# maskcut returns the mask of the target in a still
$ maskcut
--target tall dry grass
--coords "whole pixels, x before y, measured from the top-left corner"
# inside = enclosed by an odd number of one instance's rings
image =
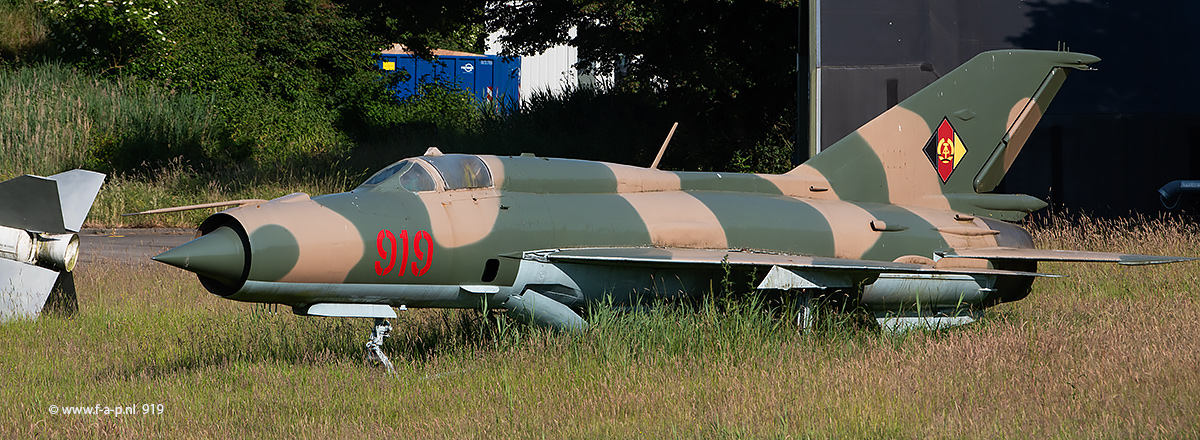
[[[362,177],[391,162],[391,158],[363,163],[354,169],[313,160],[320,172],[302,166],[270,168],[247,162],[224,161],[226,132],[209,99],[126,80],[110,80],[84,75],[62,65],[50,64],[0,72],[0,180],[24,174],[48,175],[80,167],[109,173],[86,224],[91,227],[154,226],[196,226],[210,211],[148,217],[123,217],[119,214],[150,209],[247,198],[272,198],[299,191],[320,194],[344,191],[359,183]]]
[[[391,436],[419,438],[1081,438],[1136,437],[1194,438],[1200,435],[1200,306],[1197,262],[1140,268],[1074,263],[1047,265],[1039,269],[1071,276],[1037,281],[1029,298],[992,308],[982,322],[948,330],[890,335],[843,326],[801,336],[774,315],[742,303],[719,308],[662,307],[639,313],[600,312],[589,317],[593,326],[581,335],[553,334],[464,311],[417,310],[404,312],[385,348],[399,367],[395,377],[362,362],[368,320],[296,317],[285,308],[237,303],[206,294],[192,275],[164,266],[107,261],[80,268],[80,312],[76,317],[0,324],[1,401],[0,437],[338,437]],[[1033,226],[1039,246],[1197,256],[1196,226],[1184,218],[1055,220]],[[50,416],[48,405],[98,405],[164,404],[167,410],[159,416]]]
[[[214,112],[211,101],[195,95],[176,92],[130,79],[101,79],[59,64],[43,64],[11,70],[0,70],[0,173],[6,176],[23,173],[50,174],[81,167],[108,172],[114,171],[135,172],[142,168],[150,170],[174,158],[201,158],[220,152],[224,129]]]
[[[7,71],[0,72],[0,174],[7,178],[24,173],[47,175],[82,166],[86,156],[86,149],[93,125],[85,110],[83,98],[76,88],[59,82],[70,78],[70,71],[60,66],[47,66],[44,70],[24,69],[13,72]]]
[[[46,22],[37,9],[33,0],[0,1],[0,66],[6,62],[19,62],[24,58],[31,56],[45,45],[49,30]]]

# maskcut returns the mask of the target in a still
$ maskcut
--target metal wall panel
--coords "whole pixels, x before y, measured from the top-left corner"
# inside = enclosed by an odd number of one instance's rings
[[[1200,21],[1200,2],[1165,0],[1153,3],[1082,0],[1023,1],[1019,0],[809,0],[809,12],[813,14],[811,107],[815,148],[825,148],[887,109],[890,89],[900,101],[982,51],[1009,48],[1054,50],[1064,43],[1070,50],[1094,54],[1103,59],[1095,72],[1078,72],[1071,75],[997,191],[1025,193],[1048,199],[1062,208],[1107,215],[1160,209],[1155,189],[1174,179],[1200,179],[1200,82],[1193,80],[1200,61],[1193,53],[1200,43],[1195,27]]]

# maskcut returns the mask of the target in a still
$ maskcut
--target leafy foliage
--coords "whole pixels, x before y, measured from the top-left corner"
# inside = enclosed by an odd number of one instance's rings
[[[159,22],[160,15],[179,4],[177,0],[56,0],[39,2],[50,19],[50,38],[54,40],[59,48],[61,58],[90,70],[103,71],[127,68],[134,72],[152,69],[171,45],[164,34],[163,27]]]
[[[742,171],[776,171],[788,168],[790,124],[778,116],[792,104],[790,62],[779,63],[793,52],[791,5],[765,2],[734,5],[723,1],[650,3],[637,1],[606,1],[584,4],[562,1],[503,3],[486,0],[461,0],[439,3],[382,3],[357,0],[72,0],[42,1],[2,0],[11,19],[23,37],[0,37],[0,56],[17,69],[46,59],[67,63],[82,73],[131,82],[168,100],[178,96],[210,103],[213,130],[179,154],[204,169],[252,162],[259,169],[290,170],[345,162],[358,149],[397,144],[380,155],[412,154],[414,144],[429,141],[461,152],[526,153],[648,164],[672,121],[682,123],[662,166],[669,169],[728,169]],[[513,33],[505,42],[511,53],[531,53],[551,43],[576,43],[592,68],[619,67],[623,73],[611,86],[570,90],[562,95],[535,94],[522,109],[503,115],[475,103],[466,92],[441,84],[426,85],[418,96],[400,102],[391,96],[389,80],[374,69],[373,54],[395,41],[423,54],[431,47],[481,52],[485,28],[504,26]],[[135,133],[141,129],[124,122],[120,129],[88,132],[86,146],[88,165],[117,171],[160,166],[176,148],[131,147],[159,137]],[[577,26],[572,38],[563,26]]]
[[[661,111],[661,102],[652,94],[637,93],[623,89],[596,87],[569,87],[563,93],[535,92],[520,110],[503,118],[490,119],[466,144],[487,145],[498,154],[536,153],[541,156],[578,158],[648,166],[671,125],[671,119]],[[674,141],[675,149],[687,151]]]
[[[208,157],[219,162],[236,163],[248,160],[268,168],[300,166],[315,159],[323,163],[348,155],[355,131],[371,131],[397,122],[381,115],[411,113],[402,120],[439,118],[438,125],[454,125],[473,118],[471,105],[461,105],[418,117],[410,115],[430,108],[397,103],[387,90],[387,84],[374,69],[373,55],[393,41],[456,42],[464,46],[480,46],[483,38],[468,38],[479,33],[483,26],[447,16],[423,25],[398,30],[413,23],[408,19],[396,20],[390,15],[412,10],[427,18],[446,8],[311,0],[199,0],[180,2],[173,0],[58,0],[37,2],[39,14],[49,26],[47,59],[63,61],[85,71],[113,77],[135,76],[164,88],[166,93],[181,91],[210,99],[220,119],[228,128],[223,151]],[[125,144],[110,135],[96,138],[103,157],[111,157],[111,147]]]
[[[733,169],[733,153],[750,154],[778,124],[778,117],[795,106],[795,63],[798,17],[796,2],[781,1],[679,0],[654,1],[636,0],[603,0],[584,2],[569,0],[542,0],[492,3],[486,16],[492,29],[504,28],[509,34],[499,39],[508,55],[534,54],[559,43],[577,46],[582,70],[618,72],[617,88],[655,95],[668,118],[682,122],[677,142],[690,145],[685,155],[664,158],[664,163],[686,169]]]
[[[167,18],[172,27],[171,38],[178,42],[158,76],[165,83],[216,96],[220,112],[232,125],[235,143],[246,146],[249,156],[260,162],[278,164],[307,157],[344,154],[350,145],[338,127],[343,115],[341,109],[356,95],[342,92],[369,81],[370,55],[384,44],[379,39],[369,37],[358,20],[344,14],[338,6],[325,2],[294,0],[270,0],[248,1],[209,0],[189,2]]]
[[[680,0],[656,1],[632,0],[606,0],[583,2],[568,0],[543,0],[518,2],[496,2],[487,11],[491,28],[508,30],[508,34],[499,38],[507,54],[536,54],[555,44],[569,44],[579,48],[580,67],[605,71],[622,70],[629,79],[643,86],[690,90],[703,94],[708,99],[730,100],[757,87],[776,85],[776,81],[789,82],[789,69],[780,69],[780,59],[794,65],[798,15],[795,2],[782,1]]]
[[[463,90],[456,84],[439,81],[430,83],[421,83],[418,93],[397,101],[394,97],[388,96],[378,99],[364,102],[361,118],[366,125],[388,129],[395,129],[404,127],[420,129],[466,132],[477,129],[484,120],[496,117],[468,91]]]
[[[778,119],[765,133],[765,137],[752,147],[736,150],[733,154],[728,170],[735,172],[780,174],[791,170],[793,166],[790,159],[795,147],[792,135],[794,128],[793,119],[785,116]]]
[[[384,37],[388,42],[401,43],[422,56],[428,56],[430,49],[444,49],[480,53],[484,52],[484,38],[486,34],[484,23],[484,11],[487,1],[483,0],[414,1],[384,2],[366,0],[341,0],[337,2],[355,16],[360,18],[371,34]]]

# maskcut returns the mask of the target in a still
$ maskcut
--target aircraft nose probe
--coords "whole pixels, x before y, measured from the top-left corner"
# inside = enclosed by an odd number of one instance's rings
[[[209,233],[153,257],[153,260],[165,263],[229,285],[237,285],[241,283],[245,268],[246,256],[242,241],[237,232],[230,228],[223,226]]]
[[[222,226],[209,233],[153,257],[153,260],[168,264],[197,274],[209,290],[224,296],[233,295],[245,280],[248,268],[246,249],[239,233],[227,226]],[[390,360],[382,350],[383,340],[388,337],[392,327],[387,319],[375,317],[373,329],[366,347],[370,356],[383,364],[389,372],[394,372],[394,368]],[[205,278],[212,279],[223,286],[211,285]]]

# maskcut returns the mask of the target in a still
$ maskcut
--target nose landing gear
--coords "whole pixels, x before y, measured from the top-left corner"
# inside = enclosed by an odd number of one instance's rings
[[[390,373],[394,373],[394,367],[387,356],[382,349],[384,338],[388,337],[392,327],[389,321],[383,318],[374,318],[374,326],[371,332],[370,338],[365,345],[367,352],[368,359],[380,362],[386,369]]]

